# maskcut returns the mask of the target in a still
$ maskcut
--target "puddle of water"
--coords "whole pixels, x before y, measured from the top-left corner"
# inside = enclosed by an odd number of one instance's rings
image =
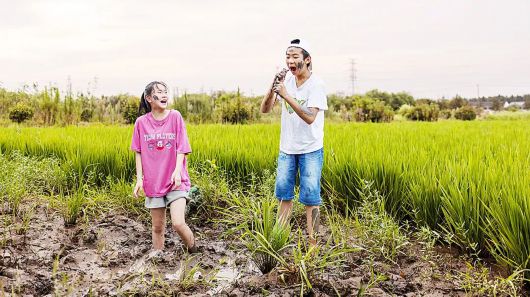
[[[206,293],[213,296],[219,294],[222,290],[231,286],[235,281],[241,277],[239,270],[235,264],[234,260],[229,258],[225,264],[218,271],[215,276],[215,278],[217,281],[217,286],[213,288]]]

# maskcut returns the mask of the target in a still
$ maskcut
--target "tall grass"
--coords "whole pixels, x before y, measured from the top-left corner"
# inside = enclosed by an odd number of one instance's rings
[[[447,121],[432,123],[403,122],[387,124],[328,124],[325,133],[325,156],[323,178],[324,191],[340,195],[344,204],[353,205],[361,199],[358,189],[362,188],[364,180],[373,181],[373,186],[384,198],[384,209],[399,219],[413,219],[420,226],[427,226],[433,230],[453,233],[455,242],[464,248],[477,252],[489,252],[513,267],[529,268],[530,237],[520,234],[530,234],[530,224],[527,219],[530,194],[530,119],[465,122]],[[93,178],[103,183],[108,176],[121,180],[132,181],[134,173],[134,155],[129,150],[132,126],[115,127],[92,126],[59,128],[0,128],[0,151],[5,152],[17,150],[29,155],[54,156],[65,161],[65,167],[80,176],[92,172]],[[231,126],[213,125],[187,126],[193,151],[190,157],[190,165],[203,164],[208,160],[224,169],[232,178],[245,179],[266,169],[273,173],[279,146],[279,124],[263,125]]]

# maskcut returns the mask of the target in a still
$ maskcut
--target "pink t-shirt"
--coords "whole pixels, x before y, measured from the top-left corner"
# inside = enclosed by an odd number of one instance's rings
[[[170,110],[170,112],[163,120],[156,120],[150,112],[139,117],[135,123],[131,146],[132,150],[141,153],[143,176],[143,188],[147,197],[162,197],[172,190],[173,184],[171,180],[171,176],[176,168],[176,157],[177,153],[188,154],[191,150],[186,131],[185,124],[181,115],[177,110]],[[175,190],[188,191],[191,185],[187,167],[186,157],[185,156],[181,171],[181,185]]]

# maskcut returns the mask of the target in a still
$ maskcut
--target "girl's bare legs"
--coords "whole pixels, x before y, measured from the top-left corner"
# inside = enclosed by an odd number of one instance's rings
[[[172,225],[173,228],[179,235],[184,242],[187,248],[190,249],[194,248],[195,244],[194,236],[191,230],[185,221],[185,213],[186,199],[182,198],[178,199],[170,204],[170,210]]]
[[[164,237],[165,229],[165,208],[155,208],[151,210],[152,224],[152,234],[153,250],[161,250],[164,248],[164,244],[165,236]]]

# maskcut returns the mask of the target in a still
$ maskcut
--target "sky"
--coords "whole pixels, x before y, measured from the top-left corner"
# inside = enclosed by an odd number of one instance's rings
[[[52,85],[65,89],[70,80],[74,91],[108,95],[123,93],[139,95],[147,83],[154,80],[165,80],[173,94],[188,92],[234,91],[239,88],[245,95],[263,95],[276,73],[285,65],[285,50],[290,40],[297,37],[311,42],[313,71],[326,83],[327,93],[360,94],[372,89],[394,92],[406,91],[417,98],[451,98],[458,94],[465,97],[530,94],[530,0],[493,1],[489,0],[393,0],[351,1],[333,0],[321,1],[305,0],[161,1],[64,0],[28,1],[0,0],[0,87],[14,90],[36,83],[41,87]],[[356,78],[352,84],[352,68]]]

